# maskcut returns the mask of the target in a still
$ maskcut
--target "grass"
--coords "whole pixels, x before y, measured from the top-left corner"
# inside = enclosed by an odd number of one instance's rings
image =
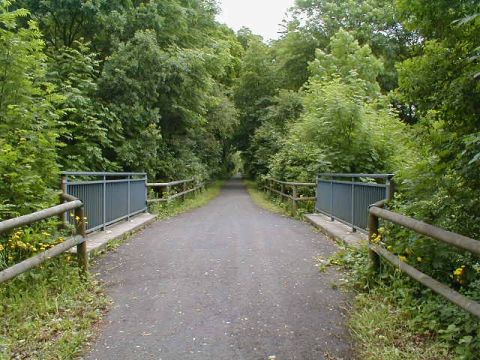
[[[78,358],[95,334],[95,325],[102,319],[111,302],[103,291],[102,286],[93,275],[87,275],[83,280],[79,277],[78,268],[72,255],[67,254],[51,260],[36,268],[31,270],[0,286],[0,360],[15,359],[59,359],[66,360]],[[178,200],[162,206],[155,206],[152,208],[161,220],[204,205],[217,196],[223,183],[219,181],[195,196],[190,195],[185,201]],[[129,238],[124,237],[109,244],[106,251],[113,249]]]
[[[277,196],[270,196],[265,192],[259,189],[256,182],[251,180],[244,180],[247,187],[248,192],[253,201],[260,207],[269,211],[283,215],[295,218],[299,220],[303,220],[303,215],[307,213],[311,213],[313,209],[307,208],[305,204],[299,203],[297,213],[293,215],[292,210],[291,203],[284,200],[283,201]]]
[[[355,306],[350,315],[349,324],[356,343],[359,359],[366,360],[386,359],[393,360],[436,360],[451,359],[452,357],[445,345],[426,335],[419,334],[410,326],[405,314],[395,306],[388,303],[382,295],[378,291],[374,293],[358,294],[355,299]]]
[[[84,346],[93,335],[92,329],[95,323],[100,320],[108,307],[109,302],[100,285],[93,276],[88,276],[81,280],[79,276],[77,265],[71,261],[72,255],[66,255],[50,261],[0,286],[0,317],[1,321],[0,340],[0,359],[72,359],[78,356]]]
[[[348,323],[355,345],[358,360],[377,360],[381,359],[398,360],[445,360],[454,358],[447,344],[430,332],[424,332],[416,328],[413,318],[416,310],[411,308],[404,308],[396,301],[397,297],[409,297],[409,292],[406,283],[410,280],[402,273],[397,271],[377,277],[372,275],[368,267],[369,263],[367,248],[358,249],[343,247],[338,253],[326,261],[322,261],[321,269],[332,265],[339,266],[347,272],[347,281],[342,282],[341,287],[354,295],[354,305],[349,314]]]
[[[150,211],[157,215],[157,219],[161,220],[175,216],[179,214],[205,205],[219,195],[221,187],[224,182],[219,180],[210,185],[203,191],[194,195],[188,194],[186,200],[176,199],[169,203],[157,203],[150,206]]]
[[[276,201],[263,191],[258,189],[256,181],[249,180],[244,180],[245,185],[246,183],[247,190],[254,203],[258,206],[269,211],[280,214],[285,215],[291,215],[284,206],[282,206]]]

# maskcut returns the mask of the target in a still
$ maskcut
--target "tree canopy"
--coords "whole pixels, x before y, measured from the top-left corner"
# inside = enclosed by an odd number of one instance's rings
[[[215,19],[219,5],[211,0],[0,0],[0,219],[6,219],[54,204],[60,170],[105,171],[145,171],[151,179],[174,179],[192,177],[204,180],[231,175],[239,151],[244,163],[243,175],[260,180],[270,175],[284,180],[313,181],[319,172],[395,172],[398,191],[393,207],[401,212],[474,238],[480,238],[480,15],[479,0],[298,0],[290,11],[280,38],[268,43],[245,27],[236,33]],[[446,274],[463,262],[474,270],[477,261],[456,251],[436,251],[432,243],[406,234],[390,239],[397,252],[416,251],[428,253],[437,260],[425,269],[478,296],[478,282],[460,284]],[[459,335],[472,336],[466,326],[452,337],[462,351],[473,353],[480,351],[479,337],[466,344]],[[449,314],[441,327],[455,315]]]

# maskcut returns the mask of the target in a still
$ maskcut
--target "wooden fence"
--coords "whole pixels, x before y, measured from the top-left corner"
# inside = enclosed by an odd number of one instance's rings
[[[162,189],[161,193],[161,197],[156,197],[147,199],[147,203],[153,203],[164,202],[168,203],[177,198],[182,197],[182,199],[185,199],[186,195],[190,193],[204,188],[204,183],[198,183],[193,179],[188,179],[186,180],[180,180],[176,181],[168,182],[147,183],[147,188],[158,188]]]
[[[316,183],[296,182],[290,182],[282,181],[275,179],[267,179],[264,188],[270,196],[272,192],[278,194],[281,198],[285,198],[291,201],[292,207],[292,212],[296,213],[298,209],[298,202],[309,201],[313,201],[317,198],[309,196],[304,196],[300,194],[299,189],[302,188],[316,187]],[[287,187],[292,190],[288,193],[286,191]]]
[[[77,252],[78,264],[82,274],[86,273],[88,269],[88,259],[85,234],[85,218],[83,204],[80,200],[72,196],[62,193],[61,198],[65,203],[33,213],[0,222],[0,234],[7,232],[19,227],[32,224],[45,219],[56,216],[61,216],[70,211],[74,210],[76,234],[57,245],[49,249],[10,267],[0,272],[0,283],[7,281],[37,266],[50,259],[68,251],[72,247],[77,246]]]
[[[480,317],[480,304],[466,297],[403,261],[396,255],[388,251],[379,245],[377,241],[371,241],[377,238],[378,234],[379,218],[386,220],[414,231],[419,234],[426,236],[467,251],[476,255],[480,255],[480,241],[457,234],[391,211],[384,209],[385,201],[381,201],[372,205],[369,210],[369,250],[372,267],[377,272],[380,266],[380,255],[384,258],[414,279],[421,283],[427,287],[473,315]]]

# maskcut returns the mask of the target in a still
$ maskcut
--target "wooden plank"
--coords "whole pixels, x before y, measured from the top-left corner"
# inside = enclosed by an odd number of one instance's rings
[[[173,186],[182,184],[195,181],[193,180],[195,179],[189,179],[185,180],[180,180],[171,182],[155,183],[147,183],[147,187],[162,187]]]
[[[316,200],[316,197],[298,197],[294,199],[297,201],[309,201]]]
[[[69,249],[79,244],[84,243],[85,239],[82,235],[76,235],[53,247],[37,255],[25,260],[6,269],[0,272],[0,284],[11,279],[50,259],[59,255],[65,252]]]
[[[477,255],[480,255],[480,241],[455,233],[445,230],[423,222],[394,212],[373,206],[368,211],[378,217],[387,220],[410,229],[420,234],[433,238],[461,249],[469,251]]]
[[[166,198],[154,199],[147,199],[147,203],[166,202],[168,202],[178,197],[183,196],[194,191],[201,189],[203,186],[203,184],[201,184],[196,187],[173,195]]]
[[[38,211],[34,213],[18,217],[0,222],[0,234],[18,227],[31,224],[38,221],[43,220],[50,217],[56,216],[83,206],[83,204],[80,200],[76,200],[66,203],[62,204],[46,209]]]
[[[278,194],[289,199],[292,199],[292,196],[284,193],[280,191],[273,188],[267,188],[273,192]]]
[[[279,184],[287,185],[292,186],[305,186],[307,187],[312,186],[316,186],[316,183],[302,182],[290,182],[282,181],[274,179],[272,179],[270,180]]]
[[[77,255],[78,265],[80,269],[81,274],[85,275],[88,270],[88,262],[87,245],[85,240],[77,244]],[[75,217],[76,233],[84,239],[86,238],[86,220],[83,206],[79,208],[75,209]]]
[[[168,199],[166,198],[160,198],[158,199],[147,199],[147,203],[165,202],[167,202]]]
[[[480,318],[480,304],[466,297],[452,289],[404,262],[400,260],[400,258],[381,247],[370,243],[369,248],[376,253],[380,255],[414,279],[421,283],[438,294],[470,313]]]

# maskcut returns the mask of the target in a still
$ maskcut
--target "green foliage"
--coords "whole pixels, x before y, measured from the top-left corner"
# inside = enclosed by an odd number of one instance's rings
[[[51,203],[53,194],[47,189],[55,183],[58,169],[56,162],[55,142],[58,136],[54,126],[58,115],[55,105],[59,99],[53,92],[53,86],[45,80],[46,58],[43,52],[43,43],[40,32],[32,21],[25,27],[18,27],[19,19],[29,16],[26,10],[8,11],[9,2],[1,1],[0,6],[0,90],[0,200],[3,218],[32,211]]]
[[[300,96],[297,92],[281,90],[278,95],[273,98],[272,103],[267,112],[260,119],[262,123],[256,130],[251,140],[251,144],[248,150],[251,159],[248,165],[249,171],[257,176],[264,175],[268,173],[274,157],[282,148],[282,142],[290,125],[297,120],[303,110]]]
[[[368,332],[372,330],[383,335],[389,332],[389,328],[381,323],[366,323],[365,319],[376,315],[376,311],[371,306],[371,301],[380,301],[379,308],[388,307],[398,318],[405,332],[402,343],[398,343],[393,346],[397,351],[403,347],[418,346],[417,352],[428,359],[436,359],[430,352],[433,347],[440,351],[441,358],[470,359],[476,359],[480,347],[478,319],[426,288],[386,262],[382,262],[381,275],[374,275],[369,270],[369,259],[366,247],[359,249],[347,249],[329,260],[329,264],[340,265],[348,270],[349,277],[348,286],[357,292],[357,305],[356,312],[352,316],[352,327],[358,331],[360,326],[367,326],[364,333],[357,333],[367,359],[369,348],[373,347],[378,351],[391,351],[391,349],[383,349],[384,343],[381,348],[373,339],[368,339]],[[406,258],[409,263],[416,262],[415,266],[426,270],[432,266],[421,266],[432,259],[427,257],[418,260],[418,255],[409,250]],[[465,295],[475,300],[480,300],[478,281],[470,290],[459,290]],[[386,230],[384,237],[393,235]],[[389,246],[389,250],[394,252],[395,248]]]
[[[0,329],[0,359],[32,358],[41,359],[76,359],[87,341],[94,335],[92,329],[93,324],[99,321],[108,305],[108,300],[101,290],[97,281],[92,277],[81,279],[78,273],[78,266],[71,260],[72,254],[64,257],[51,260],[40,267],[23,274],[0,287],[0,315],[2,322]]]
[[[237,147],[241,150],[247,150],[250,144],[250,138],[260,123],[260,118],[264,114],[265,110],[272,102],[272,98],[275,94],[277,81],[274,67],[272,62],[271,55],[267,46],[255,37],[250,37],[248,41],[247,49],[243,58],[243,66],[235,88],[234,98],[240,117],[240,124],[237,135]]]
[[[403,157],[407,154],[412,155],[405,126],[399,121],[385,99],[380,94],[376,78],[381,70],[381,62],[373,56],[367,46],[360,46],[348,32],[341,31],[332,38],[329,54],[319,50],[314,61],[310,65],[311,76],[303,97],[304,112],[298,121],[290,126],[289,132],[282,144],[281,150],[275,155],[271,168],[273,176],[282,178],[310,181],[320,172],[391,172],[399,168],[404,159],[396,154],[401,153]],[[388,137],[394,141],[384,141]]]
[[[397,84],[397,76],[395,68],[395,63],[407,57],[411,51],[410,45],[416,43],[417,37],[415,33],[406,29],[400,21],[397,8],[394,0],[297,0],[296,16],[305,23],[304,28],[318,39],[321,48],[326,47],[331,37],[341,29],[349,32],[363,45],[368,44],[376,56],[383,59],[386,67],[379,77],[379,82],[382,89],[386,91],[394,89]]]
[[[158,219],[164,219],[172,217],[182,213],[205,205],[219,195],[224,181],[216,181],[202,190],[198,190],[198,192],[193,194],[187,194],[185,199],[178,198],[169,203],[155,203],[150,207],[150,211],[155,214],[156,214]]]
[[[59,162],[62,167],[71,171],[88,169],[94,171],[114,170],[119,167],[108,159],[108,155],[113,153],[113,142],[118,142],[122,139],[121,128],[114,114],[103,104],[96,97],[98,87],[96,81],[99,75],[99,63],[95,54],[89,53],[88,48],[80,43],[75,43],[77,49],[63,47],[51,53],[48,60],[48,79],[56,88],[56,92],[62,96],[64,100],[58,108],[63,111],[57,122],[57,126],[59,133],[58,144]]]

